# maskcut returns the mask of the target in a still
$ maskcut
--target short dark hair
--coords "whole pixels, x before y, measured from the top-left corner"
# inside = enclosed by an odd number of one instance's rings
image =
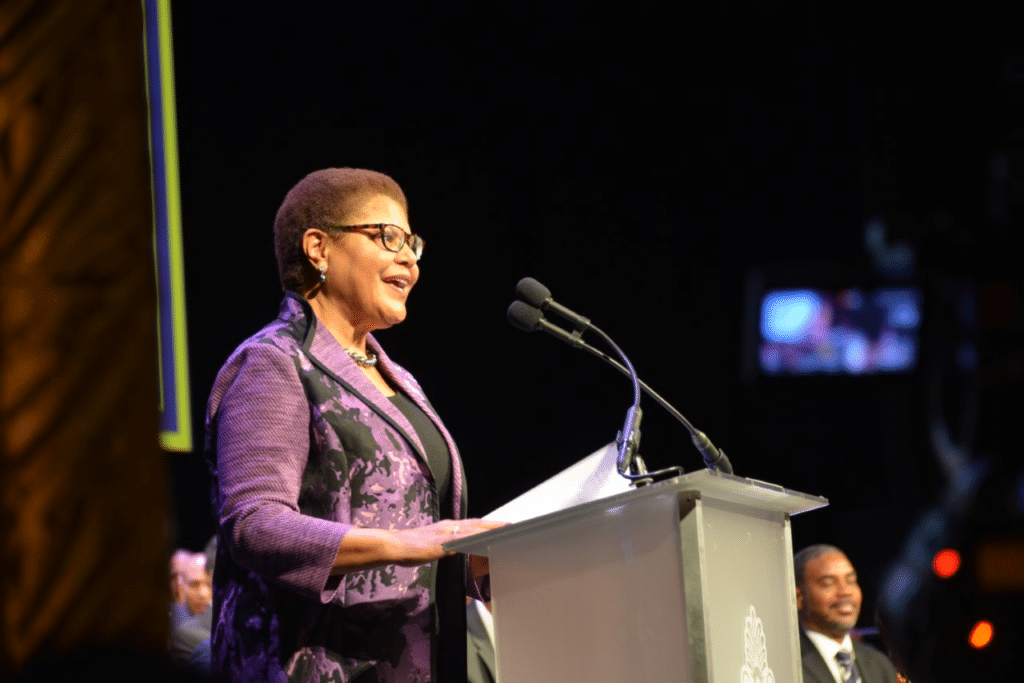
[[[310,228],[326,230],[348,222],[347,218],[358,204],[374,196],[385,196],[395,201],[408,214],[407,200],[401,188],[391,177],[376,171],[352,168],[329,168],[312,172],[306,176],[289,191],[277,213],[274,224],[275,251],[278,264],[280,281],[283,289],[305,293],[316,281],[318,276],[302,249],[302,235]]]
[[[804,584],[804,579],[806,564],[816,558],[826,554],[835,553],[845,554],[841,549],[835,546],[827,544],[815,544],[804,548],[794,555],[794,567],[795,585],[799,587]]]

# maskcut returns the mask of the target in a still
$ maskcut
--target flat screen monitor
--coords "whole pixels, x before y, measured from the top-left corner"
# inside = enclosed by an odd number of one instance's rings
[[[760,293],[756,352],[757,366],[763,376],[827,375],[869,375],[913,372],[918,362],[922,316],[922,297],[919,289],[911,286],[833,287],[795,287],[764,288]]]

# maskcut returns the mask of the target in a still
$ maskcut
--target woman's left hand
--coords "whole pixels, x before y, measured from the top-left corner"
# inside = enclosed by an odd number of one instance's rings
[[[406,545],[397,549],[395,562],[399,564],[418,564],[423,562],[422,557],[429,556],[428,561],[456,554],[455,551],[443,551],[442,544],[504,526],[503,522],[495,522],[478,519],[464,519],[462,520],[444,520],[422,527],[393,532],[399,541]]]
[[[332,570],[332,574],[340,574],[388,564],[397,564],[405,566],[415,566],[456,554],[454,551],[445,551],[441,546],[447,542],[504,526],[503,522],[494,522],[477,519],[444,520],[428,525],[409,529],[393,530],[353,528],[348,531],[340,544]]]

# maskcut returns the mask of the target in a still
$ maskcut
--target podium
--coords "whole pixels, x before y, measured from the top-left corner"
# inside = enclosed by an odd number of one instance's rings
[[[828,505],[827,500],[758,481],[702,470],[449,543],[444,548],[489,557],[498,683],[631,683],[636,682],[671,683],[781,683],[802,680],[792,559],[790,516]]]

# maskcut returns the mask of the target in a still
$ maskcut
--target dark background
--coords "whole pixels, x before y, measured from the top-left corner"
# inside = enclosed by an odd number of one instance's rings
[[[529,275],[549,286],[558,301],[590,317],[625,350],[643,378],[729,453],[737,473],[831,499],[831,506],[793,519],[794,547],[829,541],[845,548],[866,582],[865,624],[870,622],[873,585],[922,509],[937,500],[944,482],[928,434],[937,415],[981,458],[1015,460],[1017,449],[1008,436],[1020,409],[1020,272],[1014,234],[1020,226],[1024,61],[1009,38],[1009,17],[918,13],[869,3],[830,8],[769,1],[675,6],[625,3],[603,10],[581,3],[425,7],[281,4],[272,11],[176,3],[173,16],[196,453],[168,456],[176,489],[178,546],[200,548],[213,532],[201,452],[203,404],[215,373],[236,345],[275,316],[280,299],[271,235],[273,216],[286,191],[309,171],[330,166],[362,166],[390,173],[409,195],[412,227],[429,241],[406,323],[378,335],[391,356],[415,374],[460,445],[470,483],[470,512],[481,515],[614,439],[631,397],[628,381],[596,360],[541,334],[526,336],[504,320],[517,280]],[[865,224],[876,216],[888,227],[886,247],[912,247],[915,265],[899,279],[924,288],[926,311],[921,363],[912,374],[885,377],[770,380],[746,373],[750,294],[761,272],[767,282],[845,280],[868,284],[889,281],[865,246]],[[641,450],[650,467],[703,466],[682,427],[646,400]]]

